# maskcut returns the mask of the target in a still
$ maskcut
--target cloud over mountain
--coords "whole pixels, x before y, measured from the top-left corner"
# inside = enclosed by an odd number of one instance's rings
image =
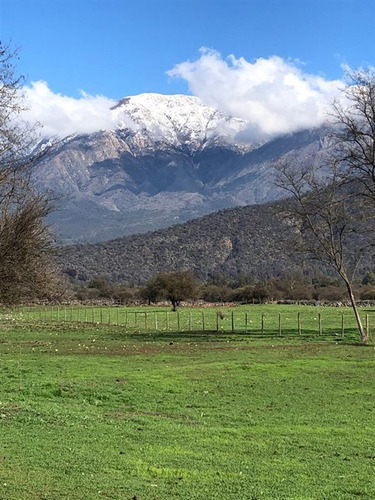
[[[218,51],[202,48],[200,58],[193,62],[187,61],[178,64],[167,73],[170,77],[181,78],[186,81],[192,94],[205,104],[246,122],[239,133],[233,130],[221,130],[221,135],[226,132],[229,140],[236,142],[252,143],[269,139],[282,134],[289,133],[321,125],[325,121],[328,107],[344,85],[341,80],[328,80],[322,77],[304,72],[302,65],[295,61],[285,60],[277,56],[262,58],[250,62],[242,57],[238,58],[232,55],[225,60]],[[90,95],[82,91],[80,97],[76,98],[53,92],[45,81],[37,81],[24,88],[27,110],[23,114],[24,119],[32,123],[38,122],[42,125],[41,134],[46,137],[55,136],[63,137],[76,133],[90,133],[102,130],[114,130],[118,125],[136,130],[137,124],[118,105],[119,101],[100,95]],[[237,134],[233,139],[233,132]]]
[[[232,55],[225,59],[215,50],[202,48],[200,58],[195,61],[182,62],[166,73],[171,77],[183,78],[187,82],[191,92],[205,103],[248,122],[247,130],[242,133],[242,139],[250,142],[321,125],[326,118],[326,110],[333,99],[339,95],[339,89],[343,87],[343,82],[338,80],[328,80],[320,76],[305,73],[298,62],[285,60],[277,56],[262,58],[250,62],[242,57],[238,58]]]
[[[43,81],[32,82],[32,86],[24,88],[26,103],[28,110],[23,113],[23,118],[32,123],[38,122],[42,125],[41,134],[46,137],[58,135],[62,137],[76,133],[91,133],[103,129],[111,129],[116,125],[117,119],[117,115],[111,112],[111,107],[115,106],[117,101],[101,95],[93,96],[81,91],[81,96],[78,98],[69,97],[58,93],[54,93],[48,86],[47,82]]]

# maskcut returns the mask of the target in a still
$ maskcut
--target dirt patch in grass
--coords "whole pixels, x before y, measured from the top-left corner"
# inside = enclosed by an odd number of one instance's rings
[[[10,405],[2,406],[0,408],[0,419],[4,419],[12,417],[13,415],[22,410],[22,408],[20,405],[16,404],[8,404]]]

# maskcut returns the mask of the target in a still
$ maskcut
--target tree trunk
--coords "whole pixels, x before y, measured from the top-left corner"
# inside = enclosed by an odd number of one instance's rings
[[[358,309],[352,288],[351,283],[346,279],[344,279],[347,289],[351,304],[356,320],[361,339],[362,342],[367,342],[369,339],[368,332],[365,332],[362,323],[358,310]]]

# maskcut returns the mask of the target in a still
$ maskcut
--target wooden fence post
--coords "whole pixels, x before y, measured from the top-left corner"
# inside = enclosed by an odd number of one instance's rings
[[[234,316],[234,312],[232,309],[231,316],[231,323],[232,333],[234,333],[235,329]]]
[[[179,333],[180,330],[180,314],[181,313],[177,312],[177,329]]]
[[[166,328],[168,332],[169,330],[169,325],[170,327],[169,318],[169,312],[166,312]]]
[[[205,330],[205,318],[204,311],[202,311],[202,329],[204,333]]]
[[[281,313],[279,313],[279,335],[281,338],[282,334],[282,330],[281,317]]]
[[[190,310],[189,312],[189,331],[193,330],[192,329],[192,315]]]
[[[366,335],[369,340],[370,338],[370,329],[369,320],[369,316],[370,315],[366,314]]]
[[[322,333],[322,321],[321,314],[320,312],[318,316],[319,326],[319,334],[321,337]]]
[[[245,333],[248,333],[248,314],[246,311],[245,316]]]
[[[148,331],[148,318],[147,311],[145,311],[145,330]]]
[[[341,337],[344,337],[344,316],[342,313],[341,324]]]
[[[300,313],[299,311],[297,316],[298,330],[298,334],[301,335],[301,326]]]
[[[216,312],[216,332],[220,331],[219,330],[219,314],[217,310]]]
[[[262,313],[261,320],[261,333],[263,336],[264,332],[264,319],[265,321],[264,313]]]
[[[157,311],[154,312],[155,325],[155,329],[157,332],[158,328],[158,324],[157,315]]]

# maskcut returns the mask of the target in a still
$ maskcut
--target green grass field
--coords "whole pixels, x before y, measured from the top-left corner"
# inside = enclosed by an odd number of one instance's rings
[[[128,332],[178,332],[209,331],[246,333],[252,335],[277,335],[281,336],[300,335],[311,336],[318,335],[335,336],[356,335],[357,328],[352,309],[345,307],[326,307],[283,305],[245,305],[232,307],[210,307],[206,308],[192,307],[179,308],[178,312],[172,312],[170,307],[131,307],[65,306],[27,307],[4,310],[2,314],[4,318],[20,321],[43,323],[59,322],[122,325]],[[364,327],[368,323],[370,330],[375,324],[375,309],[363,307],[360,311]]]
[[[375,499],[375,347],[358,345],[354,332],[336,336],[326,316],[326,327],[334,333],[325,336],[290,333],[281,337],[265,332],[264,338],[244,332],[138,332],[135,328],[62,322],[38,324],[34,321],[19,321],[10,315],[1,322],[0,341],[0,427],[0,499],[9,500],[83,500],[99,499],[144,500],[197,499],[244,500],[267,499],[330,500]],[[340,325],[341,311],[332,311],[334,321]],[[296,315],[296,309],[281,313]]]

